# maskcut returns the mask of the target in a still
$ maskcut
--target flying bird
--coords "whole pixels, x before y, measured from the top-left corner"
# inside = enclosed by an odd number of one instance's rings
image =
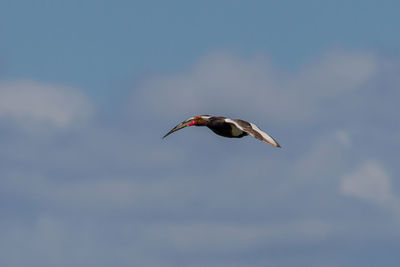
[[[176,126],[163,137],[164,138],[176,131],[189,126],[207,126],[211,130],[218,135],[230,138],[240,138],[244,136],[250,135],[256,138],[273,146],[277,147],[281,147],[271,136],[264,132],[258,127],[254,124],[243,120],[237,119],[230,119],[225,117],[219,116],[202,115],[198,116],[192,117],[182,122]]]

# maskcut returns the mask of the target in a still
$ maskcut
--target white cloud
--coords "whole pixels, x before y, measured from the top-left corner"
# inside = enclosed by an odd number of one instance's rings
[[[259,246],[261,244],[279,245],[287,244],[294,244],[300,242],[304,244],[308,243],[319,242],[335,232],[334,226],[322,221],[308,220],[300,220],[281,223],[269,223],[247,224],[220,222],[176,223],[168,225],[157,225],[150,230],[170,242],[171,246],[176,246],[177,249],[189,252],[202,251],[222,251],[231,252],[244,250]]]
[[[356,52],[358,53],[331,51],[325,54],[314,62],[308,66],[303,67],[300,71],[297,78],[293,80],[291,85],[294,90],[302,88],[308,97],[314,98],[315,100],[340,96],[346,93],[359,88],[361,86],[377,72],[377,59],[373,54]]]
[[[264,245],[282,247],[301,244],[303,246],[318,244],[334,234],[337,227],[326,222],[314,220],[299,220],[281,223],[246,224],[206,221],[208,222],[137,222],[125,219],[115,224],[113,228],[107,228],[107,223],[96,221],[87,221],[87,218],[66,216],[51,216],[45,213],[38,216],[30,223],[22,223],[0,222],[0,229],[1,238],[0,247],[3,252],[0,262],[5,266],[106,266],[116,262],[120,266],[177,266],[171,258],[177,255],[193,258],[201,258],[205,256],[219,255],[224,256],[262,249]],[[202,259],[204,266],[214,263],[212,259]]]
[[[390,177],[380,163],[376,161],[371,160],[363,163],[350,173],[344,175],[341,180],[340,188],[341,192],[345,195],[356,197],[383,206],[396,212],[400,212],[399,206],[400,200],[393,192],[392,185]]]
[[[0,83],[0,116],[12,119],[24,127],[28,127],[44,123],[59,127],[67,127],[80,120],[87,118],[92,112],[93,107],[90,101],[78,90],[71,88],[46,84],[30,81],[16,81],[18,82]]]
[[[338,173],[340,173],[340,169],[346,166],[346,161],[349,160],[347,155],[351,142],[349,133],[345,130],[337,130],[317,135],[313,135],[313,139],[307,153],[303,153],[298,159],[294,166],[295,173],[293,174],[299,182],[314,181],[324,179],[328,179],[334,176]]]
[[[209,134],[194,142],[186,143],[184,138],[175,138],[179,145],[174,148],[174,139],[160,140],[164,129],[157,123],[146,125],[133,121],[108,122],[108,118],[100,118],[102,123],[79,129],[76,135],[53,135],[50,140],[39,135],[22,139],[18,135],[2,139],[2,166],[0,190],[6,204],[4,220],[0,223],[1,242],[0,247],[8,256],[3,266],[53,265],[70,266],[81,262],[87,266],[131,265],[178,266],[177,261],[199,259],[196,266],[220,266],[219,261],[232,266],[249,266],[239,260],[254,258],[254,266],[265,266],[265,259],[270,260],[264,251],[280,251],[281,258],[292,255],[289,267],[311,254],[313,259],[331,250],[341,256],[337,249],[337,241],[355,246],[353,242],[367,243],[371,240],[398,238],[398,224],[391,219],[391,214],[377,218],[370,213],[381,210],[372,208],[354,217],[349,216],[360,203],[338,195],[337,178],[359,158],[360,131],[363,137],[372,124],[353,123],[336,125],[344,119],[337,112],[323,122],[314,119],[321,118],[325,99],[346,100],[351,104],[358,99],[358,91],[376,71],[374,57],[361,53],[328,53],[314,63],[303,67],[294,73],[283,73],[270,67],[266,59],[246,60],[227,54],[209,55],[187,72],[164,78],[160,77],[142,84],[142,96],[136,91],[137,104],[145,108],[147,113],[138,113],[145,122],[155,114],[183,116],[196,112],[243,113],[243,119],[266,114],[294,122],[309,120],[303,125],[289,123],[277,140],[285,140],[283,150],[272,150],[255,140],[229,140]],[[380,163],[372,161],[359,166],[341,179],[341,193],[394,209],[399,202],[389,176]],[[59,127],[66,127],[80,120],[85,112],[74,112],[51,103],[60,103],[68,90],[46,85],[36,84],[47,98],[34,101],[45,104],[47,112],[38,112],[36,108],[19,107],[15,110],[0,101],[1,116],[13,119],[24,125],[46,123]],[[246,106],[234,107],[241,99],[245,102]],[[200,134],[206,129],[187,129]],[[304,253],[297,254],[298,247],[304,248]],[[276,261],[268,265],[286,265]],[[376,154],[375,148],[366,152]],[[381,147],[389,142],[384,138]],[[323,258],[329,263],[332,257]],[[15,224],[15,216],[21,223]],[[31,87],[36,83],[26,82]]]
[[[344,130],[337,130],[335,133],[336,137],[338,140],[339,144],[346,146],[351,146],[352,141],[349,133]]]
[[[179,116],[190,115],[198,113],[223,114],[245,115],[252,114],[252,118],[256,117],[271,120],[303,121],[317,117],[321,113],[319,109],[327,108],[322,104],[327,100],[346,98],[348,93],[358,89],[376,73],[377,59],[371,54],[363,53],[329,52],[313,62],[302,67],[296,72],[292,73],[284,72],[273,67],[265,57],[245,59],[226,53],[215,53],[207,55],[198,62],[188,71],[169,76],[157,77],[144,81],[134,93],[134,104],[145,108],[147,112],[153,112],[160,116],[168,115]]]

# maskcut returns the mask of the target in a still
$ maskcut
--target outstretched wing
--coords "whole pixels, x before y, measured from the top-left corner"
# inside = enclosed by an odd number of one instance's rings
[[[233,119],[235,120],[229,119],[228,118],[224,121],[233,125],[242,131],[256,138],[273,146],[277,147],[281,147],[272,137],[265,132],[260,129],[259,127],[252,123],[247,122],[239,119]]]

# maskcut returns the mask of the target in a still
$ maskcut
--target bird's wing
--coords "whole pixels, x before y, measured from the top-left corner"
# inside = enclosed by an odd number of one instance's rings
[[[260,129],[259,127],[252,123],[247,122],[242,120],[234,119],[236,120],[228,119],[229,118],[225,119],[225,122],[229,123],[235,126],[242,131],[256,138],[273,146],[277,147],[281,147],[272,137],[265,132]]]

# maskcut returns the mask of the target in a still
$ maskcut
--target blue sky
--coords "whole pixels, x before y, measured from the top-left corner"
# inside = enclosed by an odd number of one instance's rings
[[[0,1],[0,185],[0,265],[5,266],[377,266],[398,266],[400,241],[400,190],[398,161],[400,60],[399,3],[394,1],[202,1],[86,1]],[[276,138],[283,148],[276,149],[249,137],[237,140],[224,139],[203,128],[184,129],[162,141],[161,137],[177,123],[194,115],[206,113],[244,119],[253,122]]]
[[[372,49],[379,53],[397,54],[400,38],[396,33],[398,3],[394,1],[301,1],[279,1],[279,3],[264,1],[253,1],[247,4],[240,1],[203,1],[196,4],[184,1],[1,1],[1,43],[4,79],[31,78],[81,87],[96,96],[101,92],[109,97],[111,88],[124,85],[147,74],[184,69],[205,54],[216,49],[232,49],[245,56],[257,53],[265,53],[279,66],[286,68],[293,68],[327,50],[337,46],[349,49]]]

